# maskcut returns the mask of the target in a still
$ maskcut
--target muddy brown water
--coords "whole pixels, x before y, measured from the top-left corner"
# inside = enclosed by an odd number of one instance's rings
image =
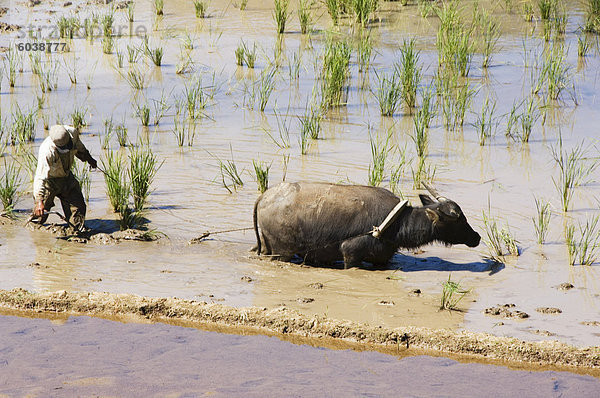
[[[381,353],[331,349],[291,343],[267,336],[233,335],[170,325],[125,323],[89,317],[62,317],[30,319],[5,315],[0,317],[0,396],[175,396],[182,397],[207,395],[220,396],[398,396],[412,397],[453,396],[596,397],[600,382],[597,378],[556,371],[535,372],[510,370],[500,366],[460,363],[451,359],[420,356],[399,358]]]
[[[566,148],[571,148],[585,140],[589,158],[598,158],[598,105],[600,59],[596,45],[583,62],[578,62],[576,29],[583,19],[581,8],[570,8],[566,40],[567,60],[573,69],[578,106],[566,95],[562,106],[550,109],[544,125],[537,121],[529,145],[512,143],[503,137],[504,118],[490,144],[480,147],[474,127],[468,123],[462,131],[446,132],[439,114],[431,127],[428,161],[437,167],[435,184],[440,192],[460,204],[472,226],[484,235],[482,210],[500,218],[499,225],[507,223],[518,241],[523,254],[499,267],[484,258],[489,252],[483,243],[479,248],[427,246],[422,253],[400,252],[387,270],[314,268],[273,262],[251,256],[247,251],[254,243],[253,231],[217,235],[202,244],[188,245],[188,241],[204,232],[251,226],[251,208],[258,195],[251,171],[253,158],[271,163],[270,183],[299,180],[366,183],[371,158],[367,123],[380,138],[391,127],[393,142],[413,160],[412,119],[403,109],[393,118],[382,118],[370,90],[361,88],[354,58],[347,106],[330,112],[323,122],[323,139],[313,142],[307,155],[301,156],[298,144],[298,117],[303,115],[316,81],[315,65],[324,47],[328,18],[321,17],[311,38],[300,35],[295,15],[282,43],[283,61],[274,91],[264,113],[247,107],[248,90],[273,57],[276,40],[269,2],[252,2],[244,13],[231,6],[212,5],[211,18],[197,22],[189,2],[175,1],[168,3],[165,17],[155,23],[148,2],[138,3],[133,31],[147,29],[151,45],[165,48],[162,68],[156,68],[141,56],[138,66],[148,77],[150,86],[137,95],[114,70],[115,55],[103,55],[99,38],[92,44],[77,38],[70,53],[53,55],[57,61],[71,65],[76,56],[80,83],[72,86],[63,67],[58,70],[58,88],[47,94],[42,112],[53,122],[66,119],[75,106],[87,108],[88,122],[82,138],[95,157],[102,157],[100,142],[103,119],[113,117],[115,122],[125,121],[132,142],[145,135],[163,164],[158,172],[146,215],[152,226],[170,237],[156,242],[124,242],[116,245],[78,244],[57,239],[50,234],[7,223],[0,226],[0,289],[20,287],[36,291],[65,290],[123,292],[155,297],[168,296],[219,302],[235,306],[273,306],[283,304],[304,312],[394,327],[408,325],[472,330],[529,340],[557,340],[579,346],[599,345],[600,329],[592,322],[600,320],[600,292],[597,265],[569,267],[563,233],[564,220],[577,223],[598,214],[599,185],[595,182],[576,188],[571,212],[563,216],[552,179],[558,176],[549,147],[556,144],[560,130]],[[517,15],[506,16],[497,10],[503,32],[491,69],[479,69],[480,56],[475,55],[470,75],[478,90],[466,122],[473,123],[487,94],[497,101],[496,116],[504,115],[527,94],[534,56],[542,51],[541,24],[524,24]],[[186,28],[193,35],[195,70],[207,87],[216,87],[215,96],[197,124],[194,146],[177,148],[172,131],[174,110],[169,110],[158,127],[141,128],[131,104],[160,98],[163,91],[171,106],[195,74],[175,75],[180,39]],[[415,6],[403,8],[395,2],[383,4],[382,19],[373,25],[376,53],[369,78],[373,86],[377,81],[373,70],[390,72],[402,40],[416,35],[426,82],[433,77],[438,56],[435,49],[436,20],[420,18]],[[28,109],[39,94],[37,78],[32,76],[28,57],[24,54],[24,70],[13,89],[8,88],[5,74],[0,94],[0,107],[5,119],[17,105]],[[69,8],[53,1],[30,9],[19,4],[1,19],[15,24],[53,27],[57,15],[73,13],[79,2]],[[93,173],[87,226],[108,231],[115,228],[101,173]],[[554,210],[547,245],[537,245],[531,218],[535,213],[534,196],[551,202]],[[463,312],[438,311],[442,283],[450,277],[473,291],[459,303]],[[231,159],[232,154],[246,184],[232,194],[220,186],[218,159]],[[258,45],[256,70],[236,67],[233,53],[242,39]],[[263,130],[278,138],[276,112],[290,117],[290,149],[279,149]],[[509,303],[530,316],[523,320],[494,318],[483,314],[485,308]],[[411,169],[407,166],[400,186],[414,205],[417,192],[412,187]],[[300,79],[290,83],[287,69],[294,53],[301,57]],[[139,36],[118,38],[116,45],[125,53],[127,44],[140,45]],[[45,135],[40,118],[36,126],[37,137],[31,148],[36,151]],[[0,46],[23,41],[17,34],[0,36]],[[27,193],[17,205],[21,215],[33,206]],[[539,307],[560,307],[561,314],[541,314],[534,310]],[[398,148],[389,157],[387,175],[400,158]],[[576,286],[567,292],[555,288],[566,281]],[[116,25],[124,25],[124,15],[117,12]],[[3,157],[8,160],[14,149],[8,146]],[[289,164],[284,168],[282,158],[289,154]],[[120,150],[113,136],[111,149]],[[423,292],[417,297],[410,292],[416,288]],[[88,91],[85,80],[92,80]]]

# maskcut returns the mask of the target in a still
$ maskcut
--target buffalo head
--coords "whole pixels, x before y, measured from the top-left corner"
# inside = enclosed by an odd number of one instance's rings
[[[459,205],[453,201],[442,196],[429,186],[424,184],[427,189],[436,199],[435,201],[429,196],[420,194],[419,197],[425,209],[426,214],[433,224],[435,239],[446,244],[464,244],[470,247],[476,247],[480,242],[481,237],[469,224]]]

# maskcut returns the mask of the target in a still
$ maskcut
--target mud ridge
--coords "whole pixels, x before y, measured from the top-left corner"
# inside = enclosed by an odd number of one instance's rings
[[[9,291],[0,289],[0,308],[44,312],[67,313],[75,315],[120,316],[138,316],[158,321],[177,320],[208,323],[224,326],[240,326],[254,328],[260,331],[315,338],[330,338],[365,344],[416,348],[454,354],[468,354],[483,358],[548,365],[594,368],[600,368],[600,346],[580,348],[555,341],[526,342],[515,338],[499,337],[487,334],[416,327],[389,328],[318,316],[308,317],[285,307],[271,309],[256,307],[236,308],[225,305],[172,298],[152,298],[133,295],[94,292],[78,293],[63,291],[44,293],[34,293],[18,288]]]

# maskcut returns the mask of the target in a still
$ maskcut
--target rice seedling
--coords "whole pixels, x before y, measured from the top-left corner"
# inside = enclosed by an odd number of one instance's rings
[[[112,54],[114,46],[114,42],[113,37],[109,35],[110,36],[103,36],[102,43],[102,49],[104,54]]]
[[[421,91],[421,107],[417,111],[415,115],[415,119],[420,119],[419,123],[421,123],[424,128],[429,128],[431,122],[435,116],[435,105],[433,101],[432,101],[434,93],[431,87],[427,88],[423,88]]]
[[[308,33],[311,29],[313,21],[311,13],[311,9],[315,3],[315,0],[299,0],[297,14],[298,12],[298,17],[300,24],[301,29],[301,33],[304,34]]]
[[[194,5],[196,18],[205,18],[207,9],[208,7],[208,3],[204,1],[198,0],[194,0]]]
[[[30,64],[32,72],[32,74],[37,75],[41,75],[41,69],[42,71],[41,63],[42,65],[41,56],[41,52],[37,51],[31,51],[30,53],[29,51]]]
[[[133,2],[129,2],[128,4],[127,2],[127,7],[126,9],[128,21],[131,23],[134,22],[135,3]]]
[[[13,120],[12,127],[10,131],[10,143],[14,146],[20,143],[32,142],[35,138],[35,126],[37,111],[34,106],[29,112],[21,110],[20,106],[17,104],[16,108],[13,111]]]
[[[49,116],[46,114],[42,114],[41,117],[43,125],[43,129],[47,131],[49,130]]]
[[[97,63],[95,63],[91,70],[86,79],[86,86],[88,90],[90,90],[92,84]]]
[[[106,192],[111,206],[114,212],[119,212],[122,207],[127,205],[130,191],[129,185],[127,181],[127,169],[125,160],[122,153],[118,151],[105,151],[105,159],[101,157],[104,178],[106,186]]]
[[[163,15],[164,9],[164,0],[153,0],[153,7],[156,15]]]
[[[551,146],[551,153],[559,169],[559,175],[556,179],[552,177],[553,182],[560,196],[562,210],[566,213],[569,209],[575,187],[582,185],[586,182],[587,177],[591,175],[599,165],[597,161],[591,164],[584,162],[586,152],[582,143],[576,146],[570,151],[563,149],[562,134],[560,134],[557,146]]]
[[[16,154],[19,158],[13,157],[13,158],[20,166],[21,169],[25,169],[29,176],[29,182],[33,182],[35,174],[37,167],[37,159],[34,153],[31,145],[24,143],[19,143],[16,148]]]
[[[160,98],[156,100],[153,98],[152,102],[154,110],[154,125],[159,125],[160,121],[166,112],[171,108],[169,104],[163,91]]]
[[[311,141],[310,136],[310,132],[308,128],[304,128],[301,120],[301,126],[298,140],[299,142],[299,146],[301,154],[302,155],[303,155],[307,154],[310,146]]]
[[[573,225],[567,225],[565,228],[565,241],[567,248],[568,256],[568,260],[570,265],[574,265],[576,261],[577,246],[574,238],[575,226]]]
[[[110,141],[115,126],[113,122],[112,118],[108,119],[104,119],[103,122],[103,126],[104,130],[102,136],[99,136],[100,140],[101,147],[104,151],[110,149]]]
[[[534,197],[536,208],[536,216],[532,218],[538,243],[542,245],[545,241],[550,223],[551,215],[550,202],[545,202]]]
[[[429,140],[428,131],[425,126],[424,121],[420,113],[418,117],[413,118],[414,129],[414,133],[411,137],[415,145],[417,156],[421,158],[426,156],[428,148]]]
[[[117,48],[116,48],[115,52],[117,63],[117,67],[119,68],[123,68],[124,64],[124,53]]]
[[[482,64],[482,68],[488,68],[491,62],[493,53],[496,51],[497,43],[500,37],[500,33],[497,21],[490,16],[486,13],[483,13],[482,22],[483,26],[482,37],[482,53],[483,57]]]
[[[377,84],[374,90],[371,90],[379,106],[381,115],[386,116],[393,116],[397,109],[403,94],[400,78],[396,70],[394,70],[388,74],[382,73],[381,76],[376,72]]]
[[[114,10],[112,7],[108,12],[99,17],[98,18],[100,24],[102,28],[103,36],[112,36],[113,31],[114,15]]]
[[[150,118],[150,108],[147,102],[146,103],[139,105],[141,104],[133,104],[136,116],[140,118],[141,125],[145,127],[149,126]]]
[[[584,31],[591,33],[600,33],[600,0],[585,0],[585,18]]]
[[[1,179],[0,180],[0,201],[2,202],[4,214],[10,216],[13,212],[18,199],[18,190],[21,183],[20,171],[20,167],[18,167],[13,163],[7,163],[6,158],[4,158],[4,171]]]
[[[587,35],[583,34],[582,34],[578,36],[578,47],[577,45],[578,51],[578,56],[581,57],[585,57],[588,53],[591,47],[591,44],[588,39]]]
[[[180,59],[176,65],[176,69],[175,73],[178,75],[188,73],[193,71],[194,67],[193,68],[194,63],[190,51],[182,51],[180,55]]]
[[[160,67],[162,63],[163,52],[163,48],[162,47],[158,47],[154,49],[152,49],[148,47],[146,47],[146,53],[147,55],[155,65]]]
[[[418,11],[422,18],[427,18],[433,14],[434,14],[434,6],[432,2],[428,0],[418,0]]]
[[[245,54],[244,48],[242,43],[240,43],[236,49],[235,52],[236,64],[239,66],[243,66],[244,62],[244,58]]]
[[[205,108],[207,104],[207,99],[204,93],[201,80],[202,79],[198,78],[190,86],[184,85],[184,97],[186,102],[187,112],[188,116],[192,119],[197,119],[200,115],[200,110]]]
[[[575,100],[573,79],[572,74],[572,68],[566,60],[566,52],[562,46],[556,44],[546,51],[542,67],[540,78],[533,92],[538,93],[542,87],[545,87],[547,96],[552,100],[557,100],[561,96],[562,92],[566,90],[573,84],[572,98]]]
[[[448,280],[442,283],[442,294],[440,304],[440,310],[456,310],[458,304],[463,298],[466,294],[470,293],[471,289],[465,289],[461,287],[459,282],[451,281],[451,276],[449,273]]]
[[[256,43],[253,44],[252,50],[249,49],[243,41],[242,42],[244,53],[244,60],[246,64],[249,68],[254,68],[255,64],[256,56]]]
[[[391,129],[389,130],[385,141],[382,142],[378,137],[374,137],[369,130],[370,147],[371,147],[372,162],[369,166],[368,185],[375,186],[379,186],[385,177],[385,164],[388,156],[391,149],[390,144],[392,133]]]
[[[118,74],[130,85],[130,87],[136,90],[143,90],[146,86],[147,82],[146,81],[146,76],[138,69],[133,67],[125,72],[117,69]]]
[[[320,78],[321,82],[321,90],[322,106],[326,109],[343,104],[346,100],[348,87],[347,84],[350,78],[349,62],[350,58],[351,50],[347,42],[335,42],[330,39],[326,46]]]
[[[438,60],[440,66],[445,66],[452,69],[464,77],[468,75],[470,67],[470,63],[474,52],[474,43],[471,39],[472,29],[468,29],[462,24],[457,2],[450,2],[442,4],[444,5],[435,9],[440,21],[440,25],[437,36]]]
[[[557,8],[558,4],[558,0],[537,0],[537,3],[540,14],[542,20],[549,20],[556,15]]]
[[[405,151],[405,147],[404,150],[401,152],[400,161],[396,166],[391,169],[389,181],[389,187],[391,191],[399,197],[403,198],[404,196],[400,188],[400,182],[404,173],[404,168],[406,164]]]
[[[72,126],[76,128],[76,129],[80,129],[82,127],[87,125],[87,123],[85,119],[87,111],[87,109],[83,108],[76,107],[73,111],[70,116],[71,116]]]
[[[336,26],[337,26],[339,22],[340,16],[340,6],[341,0],[324,0],[328,12],[335,27]]]
[[[86,202],[87,203],[89,202],[89,198],[91,187],[91,176],[89,168],[85,167],[83,163],[79,162],[75,162],[73,170],[73,174],[79,183]]]
[[[255,175],[257,181],[258,189],[263,194],[268,188],[269,171],[271,166],[259,161],[253,160],[253,164]]]
[[[417,90],[420,80],[422,74],[421,69],[418,65],[419,57],[419,53],[415,48],[415,39],[404,40],[402,47],[400,48],[401,54],[400,64],[396,64],[395,68],[399,76],[402,87],[402,94],[403,100],[407,107],[412,108],[416,107]]]
[[[114,126],[114,131],[115,133],[120,147],[124,147],[128,146],[128,130],[124,122]]]
[[[127,44],[128,62],[130,64],[136,64],[138,61],[140,54],[140,53],[137,47],[128,45]]]
[[[77,75],[80,69],[81,68],[77,68],[77,59],[74,54],[72,63],[67,63],[66,57],[63,57],[63,63],[62,65],[68,76],[72,84],[77,84]],[[43,76],[43,70],[41,66],[39,59],[36,63],[38,67],[35,67],[36,71],[35,73],[39,76]],[[32,64],[32,73],[34,68]],[[39,53],[37,53],[37,54],[39,58]]]
[[[288,57],[289,69],[288,68],[289,72],[290,84],[292,80],[298,80],[300,76],[301,58],[300,53],[295,51],[292,55],[291,61]]]
[[[357,44],[357,58],[358,68],[359,72],[365,72],[369,70],[371,62],[371,58],[373,47],[373,42],[370,30],[365,29],[360,31],[360,33]]]
[[[432,183],[434,179],[437,170],[436,166],[428,165],[425,161],[426,157],[422,156],[417,158],[418,161],[416,171],[413,167],[411,170],[413,181],[413,188],[418,190],[422,186],[422,182],[427,182]]]
[[[240,10],[243,11],[244,11],[247,5],[248,1],[249,0],[241,0],[239,6]]]
[[[135,147],[130,147],[129,154],[130,165],[128,171],[131,188],[131,192],[133,199],[133,208],[137,213],[142,211],[151,192],[150,188],[156,175],[162,164],[158,162],[156,155],[152,151],[151,146],[145,145],[139,148]]]
[[[67,16],[62,16],[57,20],[56,25],[58,29],[59,37],[62,39],[73,39],[75,34],[80,28],[80,22],[78,18],[74,16],[66,17]]]
[[[233,153],[231,145],[230,146],[231,160],[228,159],[224,161],[218,158],[219,167],[222,186],[226,189],[232,194],[238,187],[242,187],[244,183],[241,177],[241,172],[238,171],[234,160]]]
[[[179,147],[183,147],[186,137],[189,133],[189,125],[186,124],[187,118],[187,109],[177,101],[175,107],[176,111],[174,117],[174,126],[172,131],[176,139],[176,142]]]
[[[276,23],[277,27],[277,34],[283,34],[285,30],[285,26],[290,14],[288,10],[289,6],[289,0],[274,0],[274,6],[273,17]]]
[[[373,14],[377,9],[379,5],[379,0],[351,0],[351,4],[355,17],[356,22],[362,25],[362,26],[366,26],[370,20]]]
[[[576,259],[577,263],[583,265],[591,265],[595,263],[597,259],[600,246],[600,231],[599,224],[600,216],[596,215],[590,219],[587,219],[585,225],[579,224],[579,239],[572,238],[574,250],[572,260]],[[570,265],[574,265],[573,260]]]
[[[507,224],[506,228],[499,228],[496,219],[490,217],[483,211],[483,219],[486,235],[485,242],[490,252],[490,258],[495,261],[503,263],[506,255],[518,256],[520,253],[517,243],[519,242],[512,236]]]
[[[491,138],[493,134],[495,125],[493,116],[496,106],[495,100],[491,107],[487,96],[482,106],[481,113],[477,117],[475,124],[475,128],[477,132],[480,146],[483,146],[489,138]]]
[[[14,46],[9,46],[9,50],[8,50],[6,58],[8,62],[8,81],[10,87],[15,87],[16,79],[16,75],[19,64],[20,58],[16,49]]]
[[[528,142],[534,125],[541,115],[540,114],[534,103],[534,98],[535,97],[531,96],[525,101],[523,113],[520,114],[518,118],[520,121],[520,126],[521,128],[518,134],[520,141],[524,143]]]
[[[287,116],[283,116],[276,111],[274,111],[278,127],[279,139],[275,138],[266,128],[265,131],[266,133],[277,146],[282,149],[290,148],[290,139],[289,135],[291,123],[291,121],[289,121]]]
[[[300,122],[301,137],[308,137],[311,139],[315,140],[319,139],[319,137],[321,130],[321,124],[322,116],[320,110],[317,106],[307,104],[305,110],[305,114],[299,118]]]
[[[263,71],[260,76],[258,83],[258,103],[260,111],[264,113],[269,98],[275,87],[275,75],[277,71],[276,67],[271,66]]]

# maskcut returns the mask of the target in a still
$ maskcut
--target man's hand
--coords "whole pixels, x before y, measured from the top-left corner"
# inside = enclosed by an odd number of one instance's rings
[[[44,204],[41,200],[37,202],[33,212],[34,216],[38,217],[38,218],[43,216],[44,212]]]
[[[93,158],[91,156],[88,162],[89,164],[92,169],[96,169],[97,167],[97,161]]]

